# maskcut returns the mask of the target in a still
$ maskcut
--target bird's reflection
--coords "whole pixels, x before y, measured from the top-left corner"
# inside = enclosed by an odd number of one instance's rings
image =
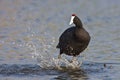
[[[88,79],[87,74],[83,69],[72,69],[68,68],[70,69],[65,69],[61,70],[64,72],[62,73],[58,76],[53,79],[58,80],[87,80]]]

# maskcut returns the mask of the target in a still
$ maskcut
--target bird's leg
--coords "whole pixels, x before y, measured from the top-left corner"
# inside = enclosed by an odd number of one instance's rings
[[[60,66],[60,62],[62,58],[60,53],[58,56],[58,61],[56,65],[56,66],[59,70],[63,70],[62,69]]]
[[[61,59],[62,58],[61,55],[63,52],[60,48],[60,52],[58,56],[58,59]]]
[[[61,54],[59,54],[58,57],[58,59],[61,59]]]

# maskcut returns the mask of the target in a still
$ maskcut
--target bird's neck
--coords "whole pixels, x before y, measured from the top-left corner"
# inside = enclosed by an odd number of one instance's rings
[[[76,21],[75,24],[77,28],[83,28],[83,25],[81,21],[78,17],[76,17]]]
[[[81,22],[75,24],[77,28],[83,28],[83,26]]]

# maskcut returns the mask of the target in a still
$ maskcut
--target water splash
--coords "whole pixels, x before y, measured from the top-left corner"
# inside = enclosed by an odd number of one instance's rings
[[[39,66],[40,64],[40,67],[45,68],[53,68],[62,69],[62,67],[71,68],[79,68],[81,66],[81,62],[77,61],[73,61],[72,63],[67,59],[65,58],[67,57],[62,57],[62,59],[58,59],[57,56],[59,54],[56,49],[55,47],[56,41],[55,42],[55,37],[53,37],[49,34],[51,33],[43,32],[38,36],[37,36],[38,34],[34,32],[33,33],[29,27],[29,31],[31,32],[29,36],[28,35],[29,40],[26,44],[26,45],[30,50],[31,55],[32,53],[32,58],[36,59],[38,63]]]

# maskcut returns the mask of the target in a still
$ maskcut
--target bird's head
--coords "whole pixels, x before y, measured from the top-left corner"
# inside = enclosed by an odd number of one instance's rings
[[[74,23],[74,19],[76,15],[77,14],[72,14],[69,25],[72,25]]]

